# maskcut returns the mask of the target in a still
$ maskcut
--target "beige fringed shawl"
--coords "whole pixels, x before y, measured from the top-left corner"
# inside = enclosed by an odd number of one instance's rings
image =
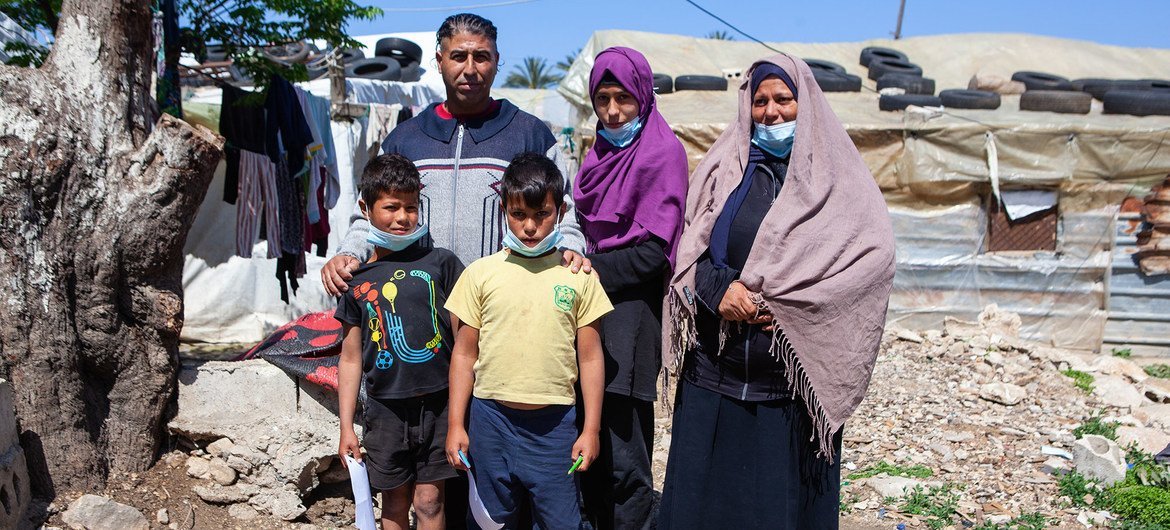
[[[797,85],[798,113],[795,140],[783,189],[763,220],[740,278],[750,291],[761,293],[777,324],[771,351],[786,367],[790,389],[806,403],[821,457],[834,460],[832,438],[861,402],[868,387],[883,330],[894,273],[894,240],[885,202],[871,174],[804,62],[780,53],[753,65],[771,62],[785,70]],[[679,246],[677,264],[666,299],[668,318],[664,319],[664,368],[676,372],[695,339],[695,315],[694,284],[697,259],[708,249],[712,228],[729,196],[743,178],[752,128],[749,73],[739,89],[739,116],[723,132],[691,176],[684,232]]]

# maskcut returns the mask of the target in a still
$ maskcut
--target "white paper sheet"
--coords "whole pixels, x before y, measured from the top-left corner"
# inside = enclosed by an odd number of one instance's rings
[[[359,462],[346,454],[347,469],[349,473],[355,502],[355,526],[360,530],[377,530],[377,524],[374,516],[372,499],[368,475],[364,461]]]
[[[465,465],[468,469],[469,493],[469,505],[474,519],[482,530],[499,530],[505,525],[495,522],[487,511],[478,493],[475,481],[470,464],[464,455],[460,453],[460,457]]]

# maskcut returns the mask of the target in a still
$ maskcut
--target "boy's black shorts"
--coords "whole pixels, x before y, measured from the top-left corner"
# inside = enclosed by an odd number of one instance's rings
[[[447,422],[448,390],[444,390],[416,398],[389,400],[367,398],[363,412],[364,428],[362,444],[367,454],[367,468],[372,489],[379,490],[394,489],[410,482],[425,483],[442,481],[456,476],[456,472],[446,460],[445,449]]]

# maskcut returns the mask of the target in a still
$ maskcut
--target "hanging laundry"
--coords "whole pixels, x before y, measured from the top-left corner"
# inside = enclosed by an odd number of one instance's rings
[[[236,228],[236,254],[242,257],[250,258],[261,229],[261,223],[265,227],[268,250],[267,258],[276,258],[281,256],[279,229],[280,223],[278,208],[265,206],[277,204],[276,183],[276,168],[267,155],[244,150],[239,151],[240,160],[239,183]]]
[[[219,123],[220,134],[227,140],[224,150],[226,167],[225,176],[224,201],[235,205],[239,189],[240,150],[247,150],[256,153],[267,153],[266,132],[266,113],[258,94],[254,94],[231,86],[225,86],[222,91],[221,108]]]
[[[334,208],[340,196],[340,176],[338,168],[338,159],[333,137],[331,121],[331,107],[328,99],[310,94],[306,97],[313,112],[313,117],[322,143],[324,156],[323,165],[329,177],[323,179],[325,184],[324,203],[325,210]]]

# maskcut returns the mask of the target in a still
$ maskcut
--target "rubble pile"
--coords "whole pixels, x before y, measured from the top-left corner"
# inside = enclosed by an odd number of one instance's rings
[[[1074,469],[1090,477],[1095,466],[1116,481],[1118,465],[1105,457],[1123,454],[1110,439],[1095,440],[1094,451],[1078,447],[1073,431],[1087,419],[1099,415],[1123,425],[1118,430],[1120,443],[1137,442],[1154,455],[1170,442],[1170,394],[1166,393],[1168,380],[1151,378],[1135,362],[1106,354],[1083,354],[1030,343],[1019,339],[1020,319],[989,305],[976,323],[947,319],[943,329],[921,332],[887,329],[867,397],[844,430],[842,511],[854,518],[877,525],[895,521],[917,522],[917,516],[899,513],[897,500],[920,485],[925,489],[949,485],[958,496],[956,521],[1004,523],[1023,514],[1040,513],[1054,526],[1090,524],[1100,518],[1059,497],[1058,475]],[[882,463],[905,469],[920,465],[930,470],[929,477],[903,477],[882,473],[860,479]],[[1071,369],[1094,376],[1090,394],[1074,385],[1074,379],[1061,373]]]

